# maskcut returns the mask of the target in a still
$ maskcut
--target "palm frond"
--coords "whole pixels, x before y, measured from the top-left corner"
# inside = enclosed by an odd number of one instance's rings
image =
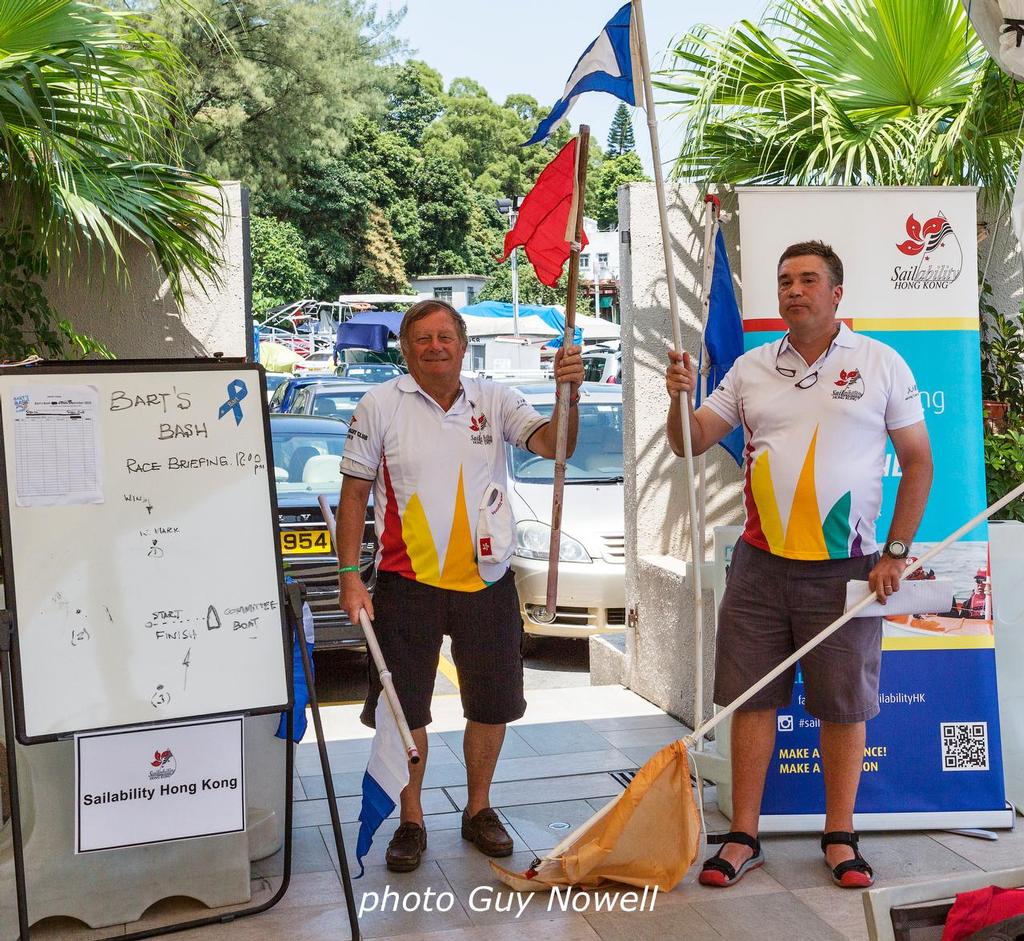
[[[697,26],[673,50],[674,62],[655,82],[679,108],[675,116],[686,123],[687,133],[673,171],[676,177],[702,182],[825,184],[980,184],[1002,193],[1012,185],[1020,155],[1019,131],[1024,113],[1019,92],[992,64],[966,25],[965,14],[957,0],[777,0],[761,24],[743,20],[726,31]]]
[[[218,262],[214,247],[220,220],[220,203],[216,181],[181,168],[184,115],[176,99],[173,78],[184,66],[176,50],[161,38],[142,29],[133,14],[117,13],[76,0],[11,0],[0,7],[0,186],[5,194],[6,222],[14,231],[31,232],[46,249],[56,272],[63,271],[80,249],[97,250],[120,266],[124,240],[141,240],[161,263],[179,300],[182,276],[214,276]]]

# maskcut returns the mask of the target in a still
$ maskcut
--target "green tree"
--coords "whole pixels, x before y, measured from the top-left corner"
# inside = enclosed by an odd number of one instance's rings
[[[68,0],[23,0],[0,8],[0,187],[5,195],[0,230],[0,358],[18,359],[30,352],[61,356],[68,338],[79,344],[73,331],[48,304],[38,285],[48,276],[84,277],[74,261],[83,251],[104,257],[116,272],[123,273],[122,243],[130,240],[143,243],[166,272],[175,296],[180,299],[183,276],[213,276],[219,261],[211,247],[219,230],[219,200],[213,180],[181,169],[181,112],[172,85],[183,64],[172,46],[142,28],[138,18]]]
[[[258,315],[283,304],[311,296],[316,282],[309,261],[304,238],[295,225],[267,216],[251,215],[250,222],[252,277],[252,300],[254,313]]]
[[[442,76],[423,61],[410,60],[395,68],[388,100],[388,108],[381,125],[384,130],[392,131],[402,136],[414,147],[420,144],[424,130],[442,113],[444,92]]]
[[[293,182],[307,156],[338,156],[350,138],[353,120],[360,116],[378,117],[384,113],[393,72],[383,67],[400,48],[392,33],[400,16],[377,19],[372,2],[358,0],[188,0],[192,7],[230,39],[230,43],[211,40],[209,28],[180,6],[161,2],[153,11],[153,27],[176,45],[191,65],[180,86],[197,141],[187,154],[193,165],[219,179],[240,179],[253,189],[278,188]]]
[[[595,172],[594,191],[594,200],[587,208],[588,214],[596,219],[600,229],[607,230],[615,228],[618,223],[618,189],[621,185],[631,182],[648,181],[639,157],[632,151],[605,160]]]
[[[982,184],[1000,193],[1015,177],[1020,150],[1017,132],[1022,115],[1020,95],[987,55],[968,24],[962,5],[952,0],[826,0],[815,3],[775,0],[762,26],[744,20],[725,31],[699,26],[675,49],[675,63],[657,84],[673,94],[689,130],[675,165],[675,176],[704,182],[822,184]]]
[[[635,150],[635,144],[634,133],[631,115],[625,103],[620,103],[613,117],[608,134],[606,156],[610,157],[619,156]]]

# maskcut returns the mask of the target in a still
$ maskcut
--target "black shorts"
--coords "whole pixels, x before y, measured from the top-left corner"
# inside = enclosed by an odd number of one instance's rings
[[[719,613],[715,673],[715,703],[724,707],[844,613],[848,580],[866,580],[879,555],[820,561],[802,561],[775,556],[740,539],[735,548]],[[856,723],[873,718],[880,711],[878,702],[882,629],[880,617],[853,618],[801,659],[806,711],[816,718],[833,723]],[[784,708],[791,703],[796,669],[791,667],[743,705],[740,710]]]
[[[523,627],[514,576],[510,569],[499,581],[477,592],[462,592],[425,585],[391,572],[378,572],[373,598],[375,631],[410,729],[426,727],[431,721],[430,705],[443,637],[447,633],[452,639],[451,652],[458,674],[464,717],[484,724],[504,724],[522,717],[526,709],[521,648]],[[382,686],[371,657],[368,661],[368,692],[360,721],[373,728],[377,700]]]

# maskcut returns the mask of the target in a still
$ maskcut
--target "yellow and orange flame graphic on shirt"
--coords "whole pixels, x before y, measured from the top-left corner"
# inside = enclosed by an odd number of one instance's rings
[[[850,535],[854,530],[850,522],[851,494],[848,490],[832,507],[823,521],[820,514],[815,478],[815,457],[818,430],[816,426],[803,462],[795,490],[788,521],[784,527],[776,496],[768,450],[752,458],[752,448],[748,445],[745,491],[747,509],[746,540],[781,557],[803,560],[824,560],[862,555],[859,532],[850,546]]]
[[[443,568],[424,508],[418,494],[414,493],[407,502],[404,512],[399,514],[397,500],[385,458],[383,471],[387,503],[381,540],[382,552],[380,566],[382,570],[395,572],[426,585],[460,591],[477,591],[487,587],[477,568],[472,532],[466,506],[463,472],[461,465],[455,494],[451,526]]]

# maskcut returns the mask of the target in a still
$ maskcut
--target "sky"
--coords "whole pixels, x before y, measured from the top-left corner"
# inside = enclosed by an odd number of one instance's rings
[[[484,86],[495,101],[503,102],[509,93],[524,93],[534,96],[542,105],[551,106],[560,96],[576,61],[624,0],[405,0],[375,0],[380,13],[388,13],[405,6],[408,11],[397,32],[414,54],[440,72],[448,84],[454,77],[469,76]],[[766,0],[717,0],[713,3],[697,3],[690,0],[645,0],[643,8],[652,68],[657,71],[671,42],[698,23],[727,26],[742,18],[759,19]],[[588,122],[594,137],[603,147],[618,100],[607,94],[591,93],[580,98],[568,117],[573,126]],[[666,170],[681,146],[681,122],[671,119],[676,107],[662,102],[669,95],[655,88],[662,160]],[[651,172],[650,145],[644,113],[638,110],[632,115],[638,153],[647,171]]]

